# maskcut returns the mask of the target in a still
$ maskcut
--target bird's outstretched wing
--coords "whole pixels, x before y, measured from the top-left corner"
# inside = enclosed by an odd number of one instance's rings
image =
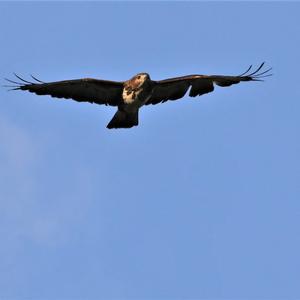
[[[164,80],[158,81],[154,81],[155,85],[151,98],[147,102],[146,104],[156,104],[168,101],[169,100],[176,100],[183,97],[186,93],[189,88],[191,87],[189,94],[189,96],[193,97],[202,95],[206,93],[212,92],[214,89],[214,84],[222,87],[226,87],[231,85],[236,84],[242,81],[262,81],[262,78],[273,75],[268,73],[272,68],[262,71],[264,64],[263,62],[254,72],[250,73],[249,72],[252,67],[251,65],[247,70],[247,71],[237,76],[211,75],[191,75],[180,77],[172,78]]]
[[[35,93],[38,95],[49,95],[58,98],[73,99],[79,102],[86,102],[116,106],[122,101],[123,82],[119,82],[102,80],[92,79],[90,78],[60,81],[45,83],[32,76],[32,78],[37,82],[31,82],[23,79],[15,74],[15,76],[22,82],[17,82],[9,79],[5,79],[15,85],[11,87],[15,90],[26,90],[30,92]]]

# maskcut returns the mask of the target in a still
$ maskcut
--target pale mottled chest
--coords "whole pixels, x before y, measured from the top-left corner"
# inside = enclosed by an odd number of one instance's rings
[[[125,87],[123,90],[123,94],[122,95],[124,102],[124,103],[129,104],[136,102],[140,100],[140,96],[142,91],[142,89],[133,89],[129,87]]]
[[[143,81],[143,85],[135,80],[130,80],[125,84],[123,89],[122,96],[124,103],[129,109],[138,108],[144,105],[151,96],[152,92],[152,85],[150,81],[144,82]]]

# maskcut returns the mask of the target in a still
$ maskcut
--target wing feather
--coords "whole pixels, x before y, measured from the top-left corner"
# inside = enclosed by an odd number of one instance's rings
[[[90,78],[60,81],[47,83],[43,83],[34,77],[33,77],[38,83],[30,82],[26,81],[20,77],[16,75],[16,77],[25,83],[16,83],[19,85],[14,89],[25,90],[34,93],[38,95],[49,95],[56,98],[60,98],[71,99],[75,100],[79,102],[87,102],[99,104],[104,104],[114,106],[121,104],[122,98],[123,82],[119,82],[102,80],[92,79]],[[7,80],[11,82],[11,80]]]

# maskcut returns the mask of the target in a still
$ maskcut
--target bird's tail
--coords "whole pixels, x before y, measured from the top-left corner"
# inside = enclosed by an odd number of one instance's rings
[[[115,128],[130,128],[138,125],[138,110],[135,112],[130,113],[119,110],[115,113],[115,115],[114,116],[108,124],[107,127],[108,129]]]

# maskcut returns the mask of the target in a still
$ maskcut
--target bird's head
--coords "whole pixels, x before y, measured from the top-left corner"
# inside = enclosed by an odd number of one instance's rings
[[[133,84],[135,86],[139,87],[143,85],[146,81],[150,80],[150,78],[149,74],[145,73],[139,73],[137,74],[130,79],[131,84]]]

